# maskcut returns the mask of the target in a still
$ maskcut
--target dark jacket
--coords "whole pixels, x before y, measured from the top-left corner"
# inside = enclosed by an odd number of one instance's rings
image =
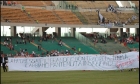
[[[8,63],[5,61],[8,60],[8,57],[4,57],[4,63]],[[3,63],[3,57],[0,57],[0,62]]]

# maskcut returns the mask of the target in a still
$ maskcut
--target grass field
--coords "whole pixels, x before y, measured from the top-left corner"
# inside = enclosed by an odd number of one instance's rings
[[[4,73],[2,69],[1,72],[1,84],[139,84],[139,70],[130,72],[127,70],[123,71],[125,72],[115,71],[67,71],[51,72],[20,72],[10,72]]]

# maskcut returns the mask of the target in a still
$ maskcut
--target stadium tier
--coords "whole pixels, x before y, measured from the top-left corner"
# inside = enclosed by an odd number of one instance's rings
[[[7,47],[2,44],[1,45],[1,51],[3,51],[3,53],[11,54],[15,54],[17,53],[13,50],[11,50]]]
[[[138,7],[139,7],[139,1],[130,1],[133,3]]]
[[[79,1],[81,2],[77,1],[66,1],[70,3],[68,4],[73,4],[73,5],[83,8],[87,8],[85,9],[89,8],[93,8],[91,9],[98,8],[100,9],[101,7],[101,9],[106,8],[107,8],[109,4],[111,4],[115,6],[116,7],[118,7],[117,3],[114,1]]]
[[[101,25],[105,28],[111,28],[111,26],[115,26],[116,28],[104,31],[104,33],[109,34],[114,34],[118,35],[118,31],[120,33],[119,36],[121,37],[125,36],[122,34],[124,33],[122,29],[118,29],[117,27],[123,28],[125,24],[126,25],[137,25],[139,22],[139,13],[138,8],[139,10],[139,4],[135,1],[130,1],[126,3],[129,3],[127,7],[122,7],[115,1],[8,1],[6,2],[2,1],[1,6],[1,22],[4,23],[8,24],[13,23],[25,23],[25,28],[27,23],[28,25],[32,23],[38,25],[42,24],[44,25],[45,23],[45,26],[37,26],[31,25],[35,28],[30,28],[30,32],[27,33],[36,34],[35,39],[30,43],[26,42],[28,43],[26,45],[22,44],[16,44],[16,40],[20,40],[21,38],[13,37],[16,36],[17,30],[16,25],[9,28],[12,38],[13,36],[12,43],[14,46],[16,52],[17,52],[22,48],[28,48],[28,52],[32,54],[33,48],[34,50],[37,54],[41,54],[43,52],[54,50],[59,50],[60,52],[62,51],[69,50],[73,54],[79,52],[79,48],[83,53],[96,54],[97,54],[101,52],[105,52],[109,54],[113,54],[114,52],[115,51],[120,50],[123,52],[129,51],[126,47],[119,44],[114,45],[114,42],[111,40],[106,39],[107,43],[108,44],[97,43],[96,46],[90,46],[83,42],[77,41],[81,39],[76,38],[75,34],[77,33],[78,27],[72,27],[70,29],[66,29],[61,31],[61,26],[55,27],[57,28],[52,28],[53,32],[50,33],[52,34],[56,33],[56,37],[54,41],[50,39],[47,41],[39,41],[40,37],[38,36],[43,36],[44,39],[44,37],[43,33],[51,30],[51,28],[46,24],[57,25],[64,25],[68,27],[69,27],[69,25],[87,26],[92,25],[97,25],[101,26]],[[4,27],[3,26],[1,36],[6,36],[7,34],[8,33],[4,31],[9,31],[4,29]],[[70,32],[71,37],[66,37],[61,34],[64,30],[67,34]],[[64,42],[64,46],[60,47],[58,44],[60,39]],[[94,42],[92,42],[93,37],[89,37],[91,38],[85,36],[86,39],[90,40],[92,44],[90,45],[94,45]],[[23,25],[24,30],[17,31],[19,33],[23,32],[22,33],[26,31],[26,30]],[[135,31],[135,35],[133,34],[132,36],[138,35],[139,33],[137,32],[138,28]],[[39,52],[38,49],[38,45],[41,45],[41,49]],[[75,45],[77,52],[72,49]],[[128,45],[128,49],[133,47],[131,45]],[[113,44],[115,48],[110,48]],[[134,47],[136,49],[135,44],[137,46],[134,41]],[[129,34],[128,31],[124,31],[128,34]],[[8,51],[6,52],[10,53],[12,51]],[[87,33],[87,30],[83,31]],[[3,48],[1,49],[7,48],[3,46]],[[84,27],[79,27],[79,29],[82,28]],[[91,28],[95,28],[93,27],[91,26]],[[117,41],[119,38],[118,36]],[[122,4],[124,3],[123,1]],[[133,5],[134,7],[131,6]],[[110,26],[105,26],[108,25]],[[96,39],[99,40],[101,39]]]
[[[1,8],[1,17],[2,15],[1,21],[4,22],[6,21],[4,20],[9,20],[12,24],[12,22],[23,23],[37,23],[35,22],[41,23],[62,24],[85,24],[83,23],[92,24],[97,24],[98,22],[98,13],[93,11],[85,12],[74,12],[74,13],[70,11],[53,11],[41,9],[32,8],[28,8],[26,9],[26,13],[21,10],[21,9],[5,8]],[[109,19],[111,21],[113,22],[119,19],[120,21],[125,22],[130,18],[132,18],[130,17],[134,15],[138,16],[134,13],[121,13],[117,15],[113,13],[109,12],[101,12],[104,17],[105,17],[107,23]],[[136,19],[134,20],[130,23],[128,24],[134,24],[139,22],[139,19]],[[11,13],[10,14],[10,15],[7,14]],[[30,15],[27,14],[30,13]],[[66,15],[68,16],[65,16]],[[108,16],[109,15],[111,16]]]
[[[2,16],[4,20],[9,20],[10,22],[17,23],[33,23],[34,21],[25,14],[27,13],[24,13],[21,9],[15,8],[1,8],[1,16]]]
[[[53,24],[92,24],[97,25],[99,22],[99,15],[101,14],[105,19],[105,23],[112,22],[119,22],[119,21],[128,25],[134,25],[138,23],[139,23],[139,19],[133,19],[130,23],[129,19],[131,19],[133,15],[134,16],[139,17],[137,13],[134,11],[128,12],[118,11],[120,9],[116,9],[114,9],[119,7],[115,1],[80,1],[82,2],[76,1],[59,1],[62,3],[58,3],[50,1],[35,1],[37,2],[31,1],[17,1],[17,5],[21,6],[19,7],[2,7],[1,10],[1,21],[3,22],[18,23],[35,23],[40,24],[38,23]],[[100,9],[101,9],[100,14],[95,10]],[[131,2],[135,3],[138,1],[133,1]],[[114,13],[115,11],[113,10],[116,10],[117,12],[118,13]],[[57,8],[56,4],[57,4],[59,8]],[[111,5],[111,7],[108,6]],[[82,8],[77,8],[80,7]],[[31,3],[33,4],[30,4]]]
[[[99,37],[95,40],[99,41],[95,44],[93,34],[80,34],[86,37],[88,40],[89,38],[89,41],[93,44],[95,49],[96,49],[100,52],[102,52],[110,54],[114,54],[115,51],[121,50],[122,52],[123,53],[129,51],[126,47],[123,46],[123,44],[115,43],[115,40],[114,39],[110,39],[106,37],[105,38],[105,34],[100,35],[103,37]],[[103,40],[104,38],[105,42],[104,44],[101,40]]]
[[[14,47],[14,49],[16,52],[16,54],[20,52],[21,48],[22,50],[26,50],[29,52],[27,53],[32,53],[32,51],[36,52],[36,54],[40,54],[44,51],[38,51],[38,50],[37,46],[35,46],[31,43],[28,42],[30,41],[26,41],[26,44],[21,43],[24,41],[20,38],[18,37],[13,37],[11,43]],[[6,37],[1,37],[2,39],[1,38],[3,44],[4,40],[4,39],[8,38]],[[6,53],[12,54],[10,52],[6,50]],[[17,43],[18,40],[18,45]],[[5,51],[4,49],[3,51]],[[8,47],[7,48],[8,50]],[[10,50],[10,49],[9,48],[9,50]]]
[[[82,24],[79,19],[78,19],[76,15],[75,15],[70,11],[54,11],[58,16],[59,17],[60,17],[65,24]]]
[[[131,44],[127,44],[127,45],[130,49],[134,49],[134,48],[138,50],[139,50],[139,43],[135,42],[137,43]]]
[[[39,45],[42,47],[45,52],[47,51],[58,50],[60,52],[65,52],[65,50],[69,50],[71,53],[72,54],[75,52],[73,50],[69,48],[64,45],[62,47],[60,46],[58,41],[57,40],[53,40],[49,39],[46,41],[40,41],[40,38],[35,38],[34,43],[34,44]]]
[[[118,14],[118,17],[120,21],[125,22],[134,15],[138,16],[135,14],[137,13],[120,13],[122,14]],[[134,20],[130,23],[128,24],[132,24],[139,23],[139,19],[136,19]]]
[[[33,8],[35,9],[31,8],[27,8],[26,10],[28,14],[29,11],[31,17],[36,21],[39,23],[49,23],[62,24],[62,22],[54,15],[52,11],[48,10],[38,9]]]
[[[24,6],[54,6],[54,2],[53,4],[52,1],[15,1],[19,4],[22,4]]]
[[[75,48],[77,52],[78,51],[79,52],[91,54],[99,54],[99,52],[95,50],[95,49],[88,46],[82,43],[78,40],[76,38],[70,37],[61,37],[63,38],[58,38],[60,39],[65,43],[70,46],[72,47],[70,48]],[[79,50],[80,48],[80,51]]]

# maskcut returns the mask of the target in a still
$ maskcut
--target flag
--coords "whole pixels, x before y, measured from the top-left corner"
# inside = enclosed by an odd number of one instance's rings
[[[100,10],[97,10],[98,14],[99,21],[102,23],[106,22],[105,21],[105,19],[103,15],[98,11]]]
[[[107,10],[115,13],[116,10],[113,5],[109,5]]]

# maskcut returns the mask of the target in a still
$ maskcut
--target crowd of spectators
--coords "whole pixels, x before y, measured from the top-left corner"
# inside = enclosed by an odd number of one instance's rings
[[[12,43],[12,38],[10,37],[9,39],[8,37],[4,39],[3,45],[8,47],[10,50],[14,50],[14,47]]]
[[[73,55],[70,51],[70,50],[49,50],[51,51],[46,50],[46,51],[39,54],[37,54],[34,50],[33,48],[32,54],[31,52],[30,54],[27,48],[25,49],[21,48],[18,50],[16,50],[17,52],[15,56],[16,57],[33,57],[48,56],[64,56]],[[28,43],[34,42],[32,43],[34,43],[35,38],[35,34],[31,34],[19,33],[20,37],[21,38],[17,38],[15,43],[17,44],[12,44],[12,40],[11,42],[12,38],[10,37],[6,37],[3,43],[4,46],[8,46],[10,50],[14,50],[14,46],[12,45],[16,45],[15,46],[19,44],[23,45],[23,46],[27,44]],[[37,47],[38,51],[41,51],[42,49],[41,41],[42,43],[42,41],[46,41],[51,40],[52,42],[52,44],[55,40],[55,35],[50,34],[46,34],[44,35],[39,37],[38,41],[38,45]],[[64,43],[61,39],[58,41],[58,45],[60,45],[62,47]],[[73,53],[76,54],[84,54],[80,52],[76,52],[78,53]],[[13,54],[7,54],[7,56],[13,56]],[[76,47],[74,47],[75,52],[76,51]],[[18,37],[18,34],[17,35]],[[37,41],[37,38],[36,39]]]
[[[127,37],[119,38],[120,45],[122,43],[125,45],[123,46],[127,46],[127,44],[133,44],[135,42],[139,42],[139,35],[134,35],[136,36],[129,35],[131,36]]]
[[[91,39],[91,40],[94,44],[95,46],[97,42],[98,44],[100,42],[105,44],[106,43],[108,42],[104,39],[107,39],[114,40],[116,44],[117,43],[120,42],[118,43],[125,45],[123,46],[127,46],[127,44],[133,44],[135,42],[139,42],[139,34],[134,36],[135,35],[129,35],[126,33],[124,33],[123,37],[119,37],[115,34],[111,34],[109,35],[105,34],[103,37],[103,35],[99,35],[99,33],[88,34],[82,33],[81,34],[90,39]],[[103,54],[106,52],[101,53]],[[99,41],[100,40],[102,41]]]
[[[30,53],[29,54],[28,49],[20,49],[16,55],[17,56],[26,56],[24,57],[28,56],[31,57],[46,56],[58,56],[73,55],[70,51],[71,50],[50,50],[52,51],[45,50],[47,51],[40,54],[36,54],[36,52],[32,51],[32,53]],[[26,45],[27,43],[34,42],[35,38],[35,34],[28,34],[20,33],[20,37],[21,35],[20,39],[16,39],[16,43],[15,41],[16,44],[12,44],[12,37],[6,37],[3,42],[3,45],[8,47],[10,50],[14,50],[14,46],[12,45],[16,45],[21,44]],[[95,33],[91,34],[82,34],[86,36],[84,37],[91,37],[91,41],[92,40],[94,44],[101,42],[102,43],[106,43],[108,42],[104,39],[108,38],[111,39],[116,38],[118,37],[114,34],[110,34],[110,35],[105,34],[104,36],[99,34],[100,33]],[[130,35],[129,37],[126,37],[125,34],[123,38],[120,38],[118,39],[120,43],[124,43],[125,47],[128,44],[133,44],[134,40],[135,41],[139,42],[139,35],[135,35],[135,36]],[[38,51],[41,51],[42,49],[41,42],[44,41],[52,40],[52,42],[55,41],[55,35],[50,34],[46,34],[42,36],[38,39],[38,42],[40,43],[37,47]],[[58,41],[58,45],[62,46],[61,47],[65,44],[61,39]],[[76,50],[78,50],[75,46],[74,46],[70,48],[76,52]],[[78,52],[76,53],[73,54],[86,54],[88,53]],[[7,56],[14,56],[11,54],[9,55]],[[114,41],[117,42],[117,40]],[[18,34],[17,35],[18,37]]]
[[[1,3],[0,1],[1,5],[6,6],[16,6],[17,2],[15,1],[1,1]]]
[[[125,21],[121,21],[119,17],[118,18],[118,20],[114,20],[113,22],[112,20],[105,18],[107,17],[104,17],[105,21],[103,22],[104,26],[106,27],[106,26],[110,24],[110,25],[115,26],[124,26],[130,23],[130,24],[135,20],[139,18],[135,15],[132,15],[129,19]],[[120,15],[123,13],[119,12],[118,12],[117,8],[116,8],[112,5],[109,4],[108,9],[107,7],[106,12],[110,12],[114,13],[118,16]],[[96,24],[101,25],[102,24],[102,22],[98,21],[98,23]]]

